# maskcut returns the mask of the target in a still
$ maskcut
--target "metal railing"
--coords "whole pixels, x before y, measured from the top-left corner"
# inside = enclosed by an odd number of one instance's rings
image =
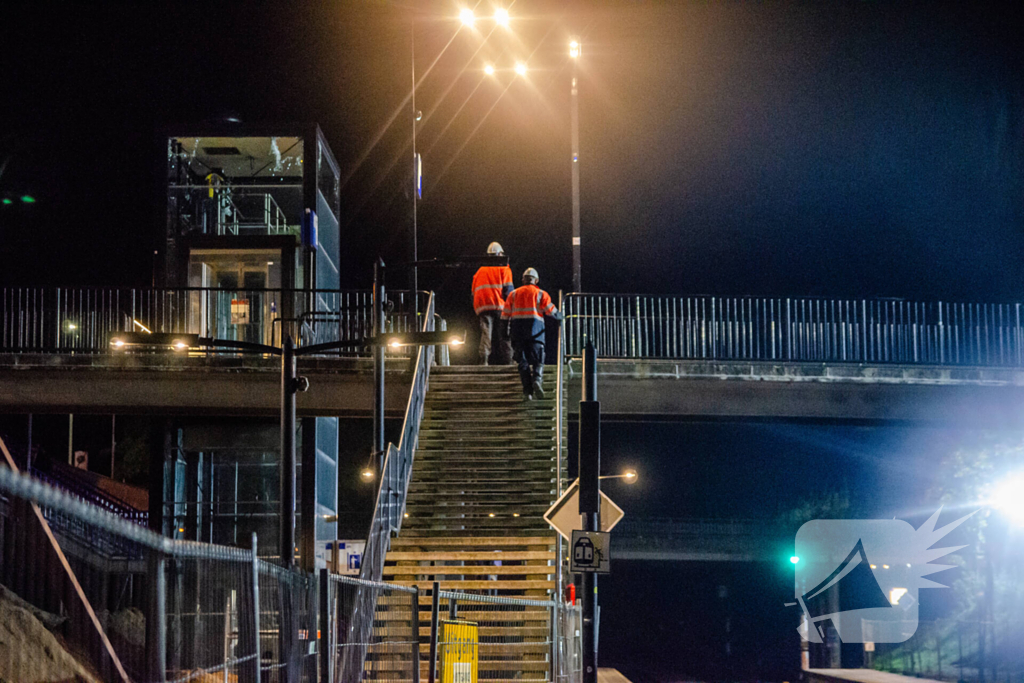
[[[109,680],[157,683],[222,680],[255,681],[259,683],[333,681],[354,683],[368,678],[418,681],[432,642],[434,654],[447,645],[438,626],[444,616],[434,609],[429,620],[419,618],[435,594],[447,613],[472,622],[479,630],[480,680],[518,678],[578,683],[580,679],[580,609],[559,602],[431,590],[319,573],[319,578],[259,559],[255,532],[248,549],[166,538],[0,464],[0,613],[7,634],[0,650],[0,675],[6,680]]]
[[[533,600],[522,598],[473,594],[455,591],[438,590],[434,583],[438,598],[433,603],[431,622],[432,637],[428,668],[431,680],[449,680],[445,671],[439,677],[436,670],[443,665],[447,648],[460,645],[446,637],[443,625],[467,623],[473,626],[477,633],[478,680],[540,680],[576,683],[581,680],[582,665],[581,615],[579,607],[562,604],[560,600]]]
[[[1024,325],[1021,304],[983,304],[909,301],[892,299],[858,299],[724,297],[704,296],[678,297],[616,294],[571,294],[565,297],[567,355],[580,356],[585,342],[592,339],[601,358],[658,358],[688,360],[835,362],[994,366],[1024,366]]]
[[[380,482],[372,520],[361,564],[360,579],[372,581],[380,581],[391,533],[397,533],[401,527],[407,494],[429,380],[430,370],[434,356],[434,346],[421,346],[416,348],[414,371],[398,446],[389,443],[380,477]],[[428,299],[423,320],[423,331],[433,331],[434,321],[434,300],[432,294]]]
[[[365,338],[372,333],[372,300],[370,291],[188,288],[169,289],[147,288],[5,288],[0,291],[0,353],[107,353],[110,334],[120,332],[176,333],[280,346],[284,324],[293,330],[299,346]],[[404,332],[416,323],[414,300],[409,292],[393,290],[388,293],[391,309],[386,332]],[[429,293],[419,291],[419,311],[424,309]],[[357,351],[333,351],[330,355],[360,355]]]
[[[22,639],[18,647],[0,647],[0,675],[7,680],[105,680],[154,682],[212,680],[212,676],[251,681],[316,680],[316,583],[312,577],[258,559],[255,534],[251,550],[168,539],[6,467],[0,466],[0,611],[13,637]]]

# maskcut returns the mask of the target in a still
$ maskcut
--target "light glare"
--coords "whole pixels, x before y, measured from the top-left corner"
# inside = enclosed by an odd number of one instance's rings
[[[799,556],[790,556],[790,562],[795,565],[799,563],[800,559]]]
[[[499,8],[495,10],[494,18],[495,22],[499,25],[507,28],[509,25],[510,18],[508,10],[505,8]]]
[[[362,470],[360,475],[363,480],[367,482],[373,481],[375,477],[375,471],[371,468],[367,467]]]
[[[515,73],[521,76],[525,75],[527,71],[527,65],[523,62],[517,62],[515,66]]]
[[[495,72],[494,66],[490,64],[486,64],[484,67],[484,72],[488,75],[493,75]]]
[[[889,592],[889,602],[894,606],[899,604],[899,600],[908,592],[908,589],[899,587],[893,587]]]
[[[1004,515],[1013,525],[1024,527],[1024,497],[1022,493],[1024,489],[1024,472],[1020,472],[1002,481],[995,489],[991,501],[991,505]]]
[[[469,7],[461,9],[459,16],[461,21],[464,25],[468,27],[472,27],[474,23],[475,19],[474,13]]]
[[[570,57],[574,59],[579,57],[580,53],[580,44],[577,40],[572,40],[569,44],[569,51]]]

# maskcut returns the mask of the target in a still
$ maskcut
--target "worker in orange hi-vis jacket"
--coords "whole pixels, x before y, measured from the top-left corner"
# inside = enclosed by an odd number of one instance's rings
[[[506,297],[514,290],[511,269],[506,266],[485,266],[478,269],[472,281],[472,292],[474,309],[480,321],[480,339],[479,348],[480,364],[506,365],[512,362],[512,351],[508,340],[504,333],[501,317]],[[489,255],[505,255],[499,243],[493,241],[486,250]]]
[[[509,325],[508,333],[513,350],[513,358],[517,362],[525,400],[544,399],[542,383],[545,348],[545,316],[561,321],[563,317],[553,304],[548,293],[538,288],[539,276],[535,269],[529,267],[524,273],[522,279],[523,285],[512,292],[506,302],[502,317]]]

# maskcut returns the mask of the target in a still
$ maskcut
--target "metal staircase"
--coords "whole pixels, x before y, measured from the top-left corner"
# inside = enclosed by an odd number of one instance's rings
[[[420,623],[422,680],[426,680],[432,584],[438,582],[440,590],[545,600],[556,593],[556,536],[541,516],[556,498],[558,452],[555,372],[544,379],[545,399],[524,401],[515,367],[438,367],[432,372],[401,531],[391,542],[383,571],[385,581],[421,588]],[[510,623],[508,613],[493,608],[459,615],[480,624],[479,681],[550,680],[550,610],[523,608]],[[510,657],[509,639],[518,644]],[[500,632],[501,643],[490,638]]]

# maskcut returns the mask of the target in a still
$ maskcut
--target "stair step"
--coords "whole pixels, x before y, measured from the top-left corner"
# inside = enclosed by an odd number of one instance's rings
[[[386,557],[387,561],[537,561],[547,561],[555,559],[555,553],[543,551],[493,551],[427,551],[389,552]]]
[[[554,588],[554,580],[518,580],[500,579],[498,580],[468,580],[464,581],[454,580],[443,580],[438,582],[441,591],[491,590],[546,590]],[[396,580],[389,582],[396,585],[409,586],[421,585],[423,581],[405,580]]]
[[[557,568],[549,565],[542,565],[486,566],[463,566],[459,567],[443,566],[403,565],[405,566],[384,566],[383,571],[383,576],[387,577],[414,576],[418,577],[433,576],[463,577],[472,576],[499,576],[506,577],[514,575],[531,575],[536,576],[553,575]]]
[[[416,546],[436,546],[441,545],[464,546],[499,547],[551,546],[555,544],[556,539],[553,531],[549,534],[543,535],[517,537],[497,536],[483,536],[471,539],[455,537],[449,539],[441,538],[427,540],[421,539],[410,541],[400,536],[391,540],[391,547]]]

